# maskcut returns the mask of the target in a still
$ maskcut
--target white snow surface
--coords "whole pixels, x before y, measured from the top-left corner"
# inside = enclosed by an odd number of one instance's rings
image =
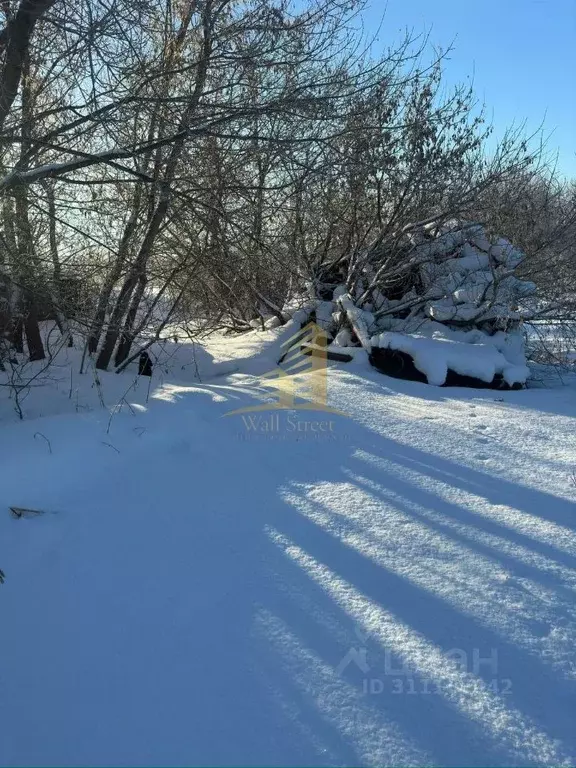
[[[103,389],[122,379],[125,405],[111,416],[109,409],[82,409],[2,425],[0,435],[0,565],[7,578],[0,588],[0,765],[493,765],[574,765],[576,758],[576,480],[576,386],[509,392],[444,389],[390,379],[374,371],[360,354],[348,366],[334,365],[328,371],[329,406],[342,412],[269,410],[229,416],[230,410],[263,405],[271,395],[259,376],[275,366],[279,348],[293,328],[213,341],[201,355],[195,381],[189,368],[133,383],[129,375],[101,377]],[[7,512],[12,505],[42,510],[44,514],[14,520]],[[31,414],[49,390],[36,388],[25,404]],[[62,395],[48,411],[69,407],[63,372]]]

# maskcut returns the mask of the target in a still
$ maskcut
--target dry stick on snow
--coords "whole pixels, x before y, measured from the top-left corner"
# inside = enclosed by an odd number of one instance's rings
[[[124,394],[119,400],[114,407],[110,409],[110,414],[107,426],[106,433],[109,434],[111,428],[113,417],[118,413],[120,413],[124,404],[128,407],[133,416],[135,416],[135,412],[130,403],[126,400],[126,396],[130,390],[136,385],[134,381],[128,388]]]
[[[101,441],[103,445],[104,445],[111,448],[119,454],[120,454],[120,452],[116,447],[109,443],[104,441]]]
[[[9,509],[12,516],[16,519],[20,519],[24,517],[30,517],[44,514],[44,511],[27,508],[24,508],[12,506]]]
[[[40,437],[44,439],[48,445],[49,453],[52,454],[52,449],[50,440],[42,433],[41,432],[37,432],[34,434],[34,438]]]

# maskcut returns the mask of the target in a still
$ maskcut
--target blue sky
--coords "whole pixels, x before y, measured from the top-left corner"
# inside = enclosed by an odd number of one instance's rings
[[[544,118],[550,148],[559,151],[559,167],[565,175],[576,178],[576,0],[386,0],[368,0],[369,6],[364,15],[367,34],[373,31],[385,13],[379,41],[383,46],[399,40],[406,27],[418,32],[430,31],[430,43],[446,48],[454,41],[454,49],[445,65],[447,81],[454,84],[473,76],[476,95],[486,104],[497,133],[501,133],[508,124],[526,119],[528,129],[536,130]]]

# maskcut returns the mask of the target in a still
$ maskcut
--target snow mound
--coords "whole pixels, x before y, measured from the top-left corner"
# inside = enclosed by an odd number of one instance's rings
[[[450,338],[431,338],[420,335],[408,335],[392,332],[387,332],[372,338],[372,346],[404,352],[411,356],[417,369],[426,376],[429,384],[440,386],[445,384],[449,369],[463,376],[468,376],[489,383],[499,374],[509,386],[523,385],[530,374],[526,366],[510,360],[492,343],[471,343]]]

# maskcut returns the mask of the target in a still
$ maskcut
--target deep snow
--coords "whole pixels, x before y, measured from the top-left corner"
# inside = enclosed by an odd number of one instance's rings
[[[130,389],[130,376],[113,379],[128,404],[111,418],[107,410],[87,410],[62,393],[64,413],[2,426],[0,449],[0,564],[7,577],[0,589],[0,764],[183,765],[556,765],[576,762],[576,478],[575,387],[502,393],[433,387],[388,379],[361,361],[329,368],[329,405],[346,413],[265,411],[225,417],[229,411],[262,403],[267,391],[254,376],[274,366],[282,331],[270,331],[268,347],[257,332],[244,337],[238,359],[230,363],[230,341],[214,343],[199,384],[174,375]],[[43,515],[15,520],[7,512],[12,504],[46,511]]]

